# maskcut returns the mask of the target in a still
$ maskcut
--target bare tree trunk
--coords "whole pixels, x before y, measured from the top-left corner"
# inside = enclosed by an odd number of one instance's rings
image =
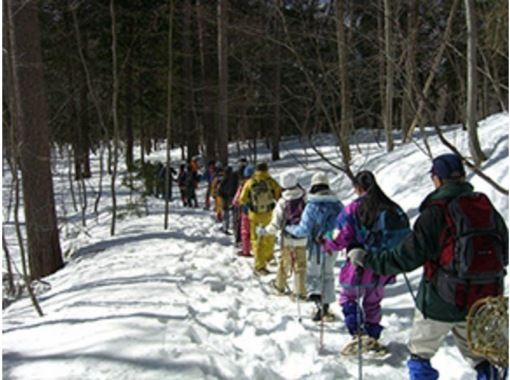
[[[173,78],[172,74],[173,66],[173,29],[174,7],[173,0],[169,0],[168,6],[169,8],[169,18],[168,41],[168,62],[167,85],[167,113],[166,136],[166,160],[165,183],[165,206],[164,229],[168,230],[169,208],[169,199],[168,195],[170,191],[169,186],[171,186],[170,177],[172,175],[171,170],[171,157],[170,150],[171,152],[172,128],[172,88]]]
[[[402,136],[406,136],[416,108],[415,99],[416,99],[415,90],[417,87],[416,64],[417,38],[418,26],[418,0],[409,0],[407,3],[407,33],[406,48],[405,71],[404,76],[405,80],[401,118],[401,124]]]
[[[392,41],[392,31],[393,13],[391,7],[391,0],[384,0],[384,24],[385,46],[385,54],[386,70],[385,75],[386,81],[383,118],[386,138],[386,143],[387,151],[390,152],[394,149],[394,145],[392,133],[393,121],[393,107],[394,85],[393,83],[394,79],[393,47],[394,41]]]
[[[180,2],[183,7],[183,26],[182,35],[183,57],[184,94],[183,122],[185,127],[185,133],[187,149],[187,158],[190,159],[198,154],[198,132],[197,123],[194,117],[193,108],[194,110],[193,81],[193,53],[191,47],[191,39],[192,35],[191,30],[191,24],[192,8],[190,0],[185,0]]]
[[[219,105],[218,146],[218,154],[221,162],[226,165],[228,162],[228,78],[228,57],[227,34],[227,27],[228,19],[227,15],[228,5],[228,0],[218,0],[217,14],[218,26],[218,56],[219,90]]]
[[[280,128],[281,114],[280,110],[281,102],[281,55],[280,46],[277,46],[276,49],[275,59],[274,78],[273,89],[275,98],[274,101],[274,120],[271,126],[271,158],[273,162],[280,159],[279,149],[280,133]]]
[[[127,64],[125,76],[125,97],[126,107],[124,123],[124,128],[126,156],[125,159],[127,170],[131,172],[133,169],[133,147],[134,143],[133,122],[133,117],[134,113],[133,108],[133,95],[134,91],[133,84],[133,69],[132,65],[129,61]],[[132,28],[133,27],[129,26],[131,35],[132,33]]]
[[[350,88],[347,70],[347,48],[345,32],[345,19],[344,2],[336,1],[336,33],[339,74],[340,82],[340,101],[341,105],[340,128],[340,149],[345,163],[349,163],[351,160],[351,155],[349,143],[351,131],[353,126],[351,98]]]
[[[469,149],[474,161],[475,166],[479,167],[486,158],[480,146],[477,130],[477,102],[478,96],[477,63],[476,43],[477,39],[477,33],[475,9],[474,0],[465,0],[467,33],[467,91],[466,114],[466,125],[469,137]]]
[[[15,288],[14,284],[12,266],[12,262],[7,243],[5,238],[5,234],[2,230],[2,244],[5,257],[5,260],[7,268],[8,284],[8,293],[13,294],[15,293]]]
[[[40,278],[53,273],[63,266],[54,200],[51,165],[46,97],[40,43],[40,34],[37,1],[10,1],[9,13],[10,37],[10,51],[13,98],[14,104],[15,126],[18,132],[16,141],[19,151],[19,160],[22,176],[23,194],[30,272],[32,278]]]
[[[111,47],[112,53],[112,75],[113,79],[112,98],[112,111],[114,135],[113,146],[113,157],[111,182],[112,207],[111,236],[115,235],[115,231],[117,210],[116,188],[115,183],[117,173],[119,140],[119,130],[117,110],[118,110],[118,96],[119,88],[117,66],[117,51],[116,18],[114,0],[110,0],[111,31],[112,41]]]

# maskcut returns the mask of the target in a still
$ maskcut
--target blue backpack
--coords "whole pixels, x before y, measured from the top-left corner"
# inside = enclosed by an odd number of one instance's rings
[[[370,253],[378,253],[385,250],[396,248],[407,236],[411,231],[409,221],[406,214],[399,207],[396,211],[385,209],[379,212],[372,226],[369,229],[361,225],[360,232],[363,239],[363,245],[365,250]]]

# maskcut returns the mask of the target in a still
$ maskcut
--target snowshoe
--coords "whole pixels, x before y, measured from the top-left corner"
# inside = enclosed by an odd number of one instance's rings
[[[240,250],[236,252],[236,255],[244,257],[250,257],[253,256],[249,253],[245,253],[241,250]]]
[[[261,268],[263,269],[254,270],[254,274],[257,276],[265,276],[271,273],[272,272],[270,272],[265,268]]]
[[[369,357],[376,358],[382,358],[386,357],[390,353],[387,347],[374,338],[364,334],[360,335],[362,336],[357,335],[353,336],[351,341],[350,341],[342,348],[341,353],[344,356],[354,356],[358,355],[359,345],[359,339],[361,339],[361,348],[363,354],[368,354]]]
[[[335,315],[329,311],[329,305],[324,305],[324,311],[320,307],[315,310],[313,315],[312,320],[316,322],[320,322],[321,321],[321,317],[323,318],[324,322],[333,322],[335,319]]]
[[[272,280],[270,283],[272,289],[277,295],[282,296],[287,295],[291,293],[289,289],[287,288],[282,289],[278,288],[276,284],[276,280]]]

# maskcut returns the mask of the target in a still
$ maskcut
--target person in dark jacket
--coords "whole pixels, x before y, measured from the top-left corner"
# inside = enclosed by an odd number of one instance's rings
[[[225,234],[229,234],[230,212],[232,208],[232,201],[236,193],[239,181],[236,173],[234,173],[232,167],[228,166],[226,169],[224,178],[220,181],[218,193],[222,199],[223,215],[223,225],[222,230]]]
[[[445,245],[441,244],[443,231],[447,228],[446,210],[437,203],[443,200],[448,201],[473,193],[473,186],[465,181],[465,170],[459,157],[452,154],[445,154],[434,158],[430,174],[435,190],[427,196],[420,206],[420,214],[413,227],[413,231],[396,249],[370,254],[359,248],[351,250],[348,254],[349,259],[357,265],[372,269],[375,273],[389,275],[412,271],[421,266],[425,266],[424,274],[421,281],[416,299],[416,307],[409,344],[411,356],[407,363],[411,380],[436,380],[439,376],[438,371],[431,366],[430,360],[440,347],[443,340],[448,333],[452,332],[457,346],[463,356],[477,372],[477,379],[482,380],[496,378],[497,369],[484,358],[471,352],[468,346],[466,324],[467,307],[460,307],[441,296],[436,281],[429,277],[426,270],[431,265],[440,265],[439,259]],[[496,233],[502,241],[502,266],[508,266],[508,231],[502,216],[495,211],[494,216]]]
[[[188,164],[186,174],[184,181],[187,202],[187,206],[197,208],[198,204],[196,194],[196,189],[198,185],[199,180],[198,173],[196,172],[191,164]]]
[[[234,241],[237,247],[241,244],[241,216],[242,212],[240,206],[233,206],[232,211]],[[238,162],[238,166],[235,174],[238,180],[238,184],[244,181],[244,171],[248,164],[247,158],[240,158]]]

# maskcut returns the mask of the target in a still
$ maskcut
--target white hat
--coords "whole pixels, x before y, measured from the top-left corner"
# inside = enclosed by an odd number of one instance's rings
[[[293,188],[297,186],[297,179],[295,175],[293,173],[289,172],[288,173],[284,173],[281,178],[281,185],[284,189],[288,189]]]
[[[329,186],[329,180],[326,174],[322,172],[316,172],[312,177],[311,182],[311,186],[320,185],[325,185]]]

